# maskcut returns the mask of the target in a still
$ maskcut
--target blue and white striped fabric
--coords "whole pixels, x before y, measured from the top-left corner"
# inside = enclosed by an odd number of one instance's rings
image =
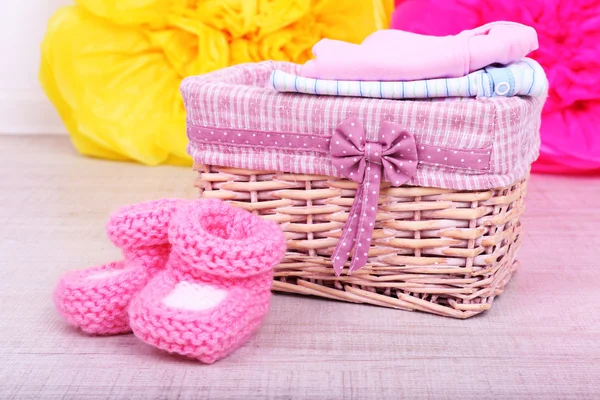
[[[453,97],[540,96],[546,95],[548,88],[548,81],[542,68],[535,60],[524,58],[520,61],[504,66],[490,66],[461,77],[398,82],[378,81],[345,81],[314,79],[294,75],[278,70],[272,72],[270,82],[271,87],[280,92],[293,92],[320,95],[345,96],[390,99],[415,99]]]

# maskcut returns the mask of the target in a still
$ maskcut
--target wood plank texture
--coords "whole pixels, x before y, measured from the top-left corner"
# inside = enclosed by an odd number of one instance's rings
[[[529,185],[519,270],[491,310],[470,320],[454,320],[431,315],[289,295],[274,295],[271,311],[260,332],[244,347],[212,367],[162,354],[129,335],[101,338],[84,336],[65,326],[54,310],[50,297],[55,283],[62,272],[108,261],[120,255],[103,234],[107,215],[121,204],[168,196],[189,198],[197,196],[192,169],[173,167],[151,167],[89,159],[76,154],[65,136],[4,136],[0,138],[0,370],[0,399],[304,399],[394,399],[399,398],[472,399],[600,399],[600,256],[600,180],[596,178],[534,175]]]

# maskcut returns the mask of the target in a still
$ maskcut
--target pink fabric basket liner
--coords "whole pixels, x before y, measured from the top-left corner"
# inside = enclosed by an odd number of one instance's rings
[[[377,140],[383,121],[398,123],[414,136],[419,153],[419,165],[407,185],[466,190],[479,190],[507,186],[526,175],[532,162],[537,158],[540,144],[539,132],[541,110],[546,99],[542,97],[457,98],[410,101],[322,96],[277,92],[267,86],[272,71],[277,69],[296,74],[300,66],[290,63],[269,61],[235,66],[203,75],[186,78],[182,83],[181,88],[187,113],[188,151],[196,163],[256,170],[264,170],[345,177],[335,166],[329,153],[330,138],[341,123],[353,117],[363,126],[368,140]],[[442,159],[434,159],[441,154],[447,156]]]

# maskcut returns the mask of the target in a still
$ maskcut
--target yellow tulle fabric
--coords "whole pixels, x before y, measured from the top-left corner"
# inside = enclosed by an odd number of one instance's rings
[[[179,91],[180,81],[186,76],[204,73],[233,64],[271,59],[302,63],[311,58],[311,47],[323,37],[358,43],[373,31],[387,27],[393,6],[393,0],[78,0],[76,5],[62,8],[51,18],[42,46],[40,77],[43,88],[57,109],[71,135],[74,146],[82,153],[90,156],[118,160],[133,160],[147,165],[168,164],[190,165],[191,161],[186,153],[185,113]]]

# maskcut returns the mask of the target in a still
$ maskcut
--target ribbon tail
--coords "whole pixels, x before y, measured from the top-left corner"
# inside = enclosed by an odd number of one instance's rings
[[[368,262],[368,254],[371,244],[372,236],[376,219],[380,189],[381,176],[382,172],[380,166],[373,163],[369,163],[365,176],[365,182],[362,184],[365,189],[362,199],[356,236],[355,251],[350,266],[349,272],[351,273],[362,268]]]
[[[340,276],[343,269],[350,255],[350,253],[356,242],[356,237],[359,227],[359,215],[361,208],[364,189],[363,185],[360,185],[357,191],[354,202],[351,208],[340,239],[332,255],[332,260],[334,271],[336,276]]]

